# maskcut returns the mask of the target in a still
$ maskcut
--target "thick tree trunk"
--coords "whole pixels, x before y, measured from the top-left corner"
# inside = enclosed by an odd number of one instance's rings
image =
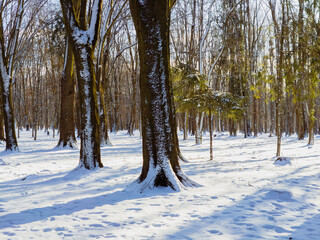
[[[57,147],[65,147],[76,148],[77,144],[75,136],[75,81],[73,71],[73,53],[70,44],[66,43],[66,47],[64,69],[61,80],[61,100],[60,107],[61,111],[60,116],[60,121],[59,128],[60,136]]]
[[[2,59],[1,58],[0,71],[0,75],[1,93],[3,108],[3,113],[5,129],[6,139],[6,151],[18,151],[18,145],[15,130],[14,112],[13,110],[12,91],[12,87],[11,78],[7,73],[4,66]],[[1,50],[0,52],[0,57],[2,57]]]
[[[80,99],[80,116],[81,131],[80,136],[81,140],[80,157],[80,167],[84,166],[84,167],[88,169],[92,169],[98,166],[103,167],[101,160],[100,151],[100,139],[99,118],[97,100],[97,93],[95,77],[94,71],[93,56],[93,52],[90,46],[79,46],[79,50],[75,51],[75,60],[77,68],[78,74],[78,88]]]
[[[89,30],[87,25],[86,14],[87,1],[76,1],[80,6],[80,13],[79,20],[77,19],[75,11],[75,3],[71,0],[60,0],[64,18],[67,33],[74,55],[77,72],[79,98],[80,102],[80,134],[81,142],[79,167],[84,167],[87,169],[93,169],[97,167],[104,167],[101,161],[100,148],[99,114],[97,100],[97,91],[94,65],[93,61],[94,57],[94,51],[99,33],[102,8],[102,0],[94,0],[90,20]]]
[[[160,0],[156,1],[152,0],[141,1],[137,0],[130,0],[130,7],[138,38],[140,63],[140,85],[142,124],[143,150],[143,163],[142,172],[137,182],[142,184],[141,191],[148,187],[149,188],[160,186],[166,187],[170,186],[173,190],[180,190],[182,186],[191,186],[195,184],[184,175],[181,170],[178,159],[177,145],[177,139],[175,139],[175,124],[171,83],[169,79],[169,27],[170,21],[169,0]]]
[[[4,121],[5,125],[6,143],[6,151],[15,151],[19,150],[15,131],[15,126],[14,115],[12,97],[12,84],[10,83],[8,87],[5,87],[4,84],[1,84],[2,92],[2,99],[4,108],[3,111]]]

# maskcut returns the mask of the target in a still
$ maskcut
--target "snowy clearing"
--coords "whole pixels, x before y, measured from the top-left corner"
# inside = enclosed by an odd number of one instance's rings
[[[256,138],[243,139],[241,134],[237,137],[229,137],[227,133],[218,133],[214,140],[214,161],[209,161],[209,147],[208,134],[204,136],[203,145],[195,145],[193,136],[186,141],[180,140],[181,152],[191,162],[182,164],[182,169],[190,178],[204,186],[176,192],[165,188],[142,194],[140,194],[127,187],[139,176],[142,164],[141,147],[141,140],[137,131],[132,138],[123,132],[109,135],[113,145],[102,147],[102,160],[105,167],[94,171],[82,170],[74,170],[78,163],[79,150],[68,150],[54,149],[58,140],[39,131],[39,140],[33,141],[30,132],[23,131],[19,140],[20,153],[0,153],[0,239],[191,239],[291,239],[295,240],[320,239],[320,198],[319,194],[320,184],[320,136],[315,137],[315,146],[309,147],[306,140],[298,141],[295,136],[283,139],[282,151],[285,163],[275,163],[276,138],[263,135]],[[5,149],[2,143],[0,150]]]

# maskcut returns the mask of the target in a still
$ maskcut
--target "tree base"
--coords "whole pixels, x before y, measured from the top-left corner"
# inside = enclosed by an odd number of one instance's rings
[[[101,142],[101,146],[113,146],[113,145],[110,140],[109,138],[107,139],[102,139]]]
[[[20,151],[18,146],[15,146],[11,148],[7,148],[2,152],[8,154],[13,153],[20,152]]]
[[[66,142],[60,141],[55,148],[56,149],[79,149],[78,143],[75,141],[70,140]]]
[[[157,168],[149,169],[148,175],[145,179],[141,181],[140,176],[138,179],[128,186],[128,190],[136,191],[142,193],[149,191],[152,191],[156,189],[169,189],[178,192],[190,187],[201,187],[201,185],[195,182],[190,179],[180,170],[174,173],[172,169],[168,170],[162,169],[158,166]]]

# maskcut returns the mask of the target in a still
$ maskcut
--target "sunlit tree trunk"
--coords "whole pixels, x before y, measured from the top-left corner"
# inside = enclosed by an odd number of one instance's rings
[[[98,167],[104,167],[101,161],[100,148],[100,140],[99,117],[97,99],[97,91],[94,65],[93,61],[94,57],[94,52],[100,27],[102,7],[102,0],[94,0],[91,13],[89,28],[87,24],[86,16],[87,12],[87,1],[81,1],[79,20],[76,16],[72,0],[60,0],[67,34],[71,44],[74,55],[77,72],[79,98],[80,100],[80,127],[81,125],[80,134],[81,142],[79,167],[83,167],[87,169],[92,169]]]
[[[60,116],[60,125],[59,123],[60,136],[58,146],[76,148],[75,127],[75,84],[75,80],[73,70],[73,53],[70,45],[67,38],[66,43],[65,59],[63,72],[61,80],[61,98],[60,107],[61,111]]]
[[[4,39],[3,18],[5,8],[3,8],[3,2],[1,2],[0,23],[0,84],[3,116],[5,128],[6,142],[6,151],[15,151],[19,150],[15,130],[15,123],[13,106],[12,91],[12,84],[14,69],[14,64],[17,47],[20,33],[20,28],[22,20],[23,14],[24,4],[24,0],[19,0],[17,4],[17,8],[13,18],[12,17],[13,23],[12,28],[10,29],[12,36],[10,44],[8,43],[7,50],[6,48]]]
[[[177,144],[174,114],[172,91],[172,87],[169,78],[169,29],[170,19],[169,0],[160,0],[156,1],[150,0],[143,1],[135,0],[130,0],[130,7],[138,38],[140,63],[140,91],[141,99],[143,151],[143,163],[142,172],[138,180],[141,185],[141,190],[159,186],[170,187],[175,190],[180,190],[182,186],[191,186],[195,184],[183,174],[180,167],[178,159]]]

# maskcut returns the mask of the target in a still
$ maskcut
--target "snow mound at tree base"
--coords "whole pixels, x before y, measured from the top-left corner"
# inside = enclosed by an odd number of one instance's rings
[[[278,190],[272,189],[274,190],[269,190],[265,195],[265,199],[281,201],[285,202],[289,202],[296,201],[293,199],[293,195],[290,191],[282,190]]]
[[[273,164],[279,166],[291,165],[292,158],[290,157],[276,157],[276,158]]]

